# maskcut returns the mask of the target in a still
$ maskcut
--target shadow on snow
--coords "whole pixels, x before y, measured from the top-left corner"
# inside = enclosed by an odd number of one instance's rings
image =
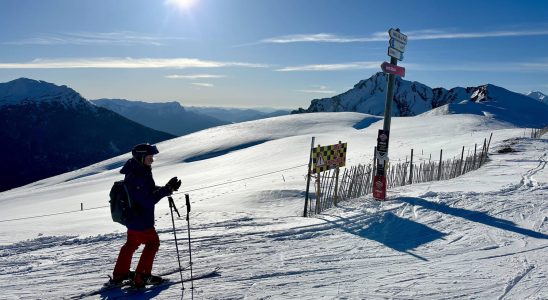
[[[395,199],[408,204],[421,206],[426,209],[434,210],[442,213],[451,215],[465,219],[470,221],[479,223],[504,230],[513,232],[535,238],[542,239],[548,239],[548,235],[538,232],[516,226],[516,224],[511,221],[506,220],[490,216],[487,213],[458,208],[451,207],[442,203],[434,203],[421,198],[407,197],[400,197]]]
[[[364,228],[369,218],[365,218],[361,217],[349,219],[340,218],[340,220],[335,221],[323,219],[349,233],[365,238],[376,241],[394,250],[408,254],[424,261],[427,261],[427,259],[409,251],[420,246],[442,238],[446,234],[414,221],[400,217],[390,212],[387,212],[376,218]]]

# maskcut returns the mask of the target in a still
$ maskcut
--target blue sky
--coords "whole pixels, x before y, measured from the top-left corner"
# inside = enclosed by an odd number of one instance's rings
[[[368,78],[380,70],[380,63],[387,61],[388,29],[398,27],[409,37],[403,60],[398,64],[406,68],[406,80],[417,81],[433,87],[475,86],[490,83],[521,93],[533,90],[548,92],[548,1],[444,1],[258,0],[120,0],[116,1],[2,0],[0,4],[0,83],[22,77],[43,80],[71,87],[88,99],[105,98],[121,98],[153,102],[178,101],[185,105],[255,107],[262,106],[286,108],[307,107],[312,99],[334,96],[348,90],[360,80]]]

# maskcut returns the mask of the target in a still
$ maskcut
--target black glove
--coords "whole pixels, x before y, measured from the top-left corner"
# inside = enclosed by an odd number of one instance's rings
[[[179,179],[176,177],[172,177],[166,185],[171,191],[177,191],[181,185],[181,180],[177,180]]]

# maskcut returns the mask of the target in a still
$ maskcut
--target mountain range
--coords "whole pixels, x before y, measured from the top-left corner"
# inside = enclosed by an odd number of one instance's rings
[[[406,80],[396,77],[392,112],[392,116],[413,116],[428,112],[435,114],[472,114],[489,116],[521,127],[543,127],[548,125],[548,105],[533,99],[529,96],[513,92],[491,84],[474,87],[456,87],[448,90],[444,88],[431,88],[419,82]],[[310,106],[306,109],[300,108],[291,113],[330,112],[358,112],[376,115],[383,115],[385,106],[388,75],[380,72],[375,74],[370,78],[359,82],[351,89],[344,93],[332,97],[312,100]]]
[[[3,171],[0,176],[0,191],[26,184],[37,180],[80,168],[128,152],[136,144],[145,142],[154,143],[173,138],[173,135],[154,130],[127,119],[114,112],[94,105],[68,86],[59,86],[43,81],[22,78],[5,83],[0,83],[0,139],[2,143],[0,150],[0,156],[4,158]]]
[[[285,111],[212,107],[183,107],[178,102],[150,103],[120,99],[101,99],[88,101],[71,88],[42,81],[20,78],[0,85],[0,138],[3,142],[0,153],[4,157],[9,157],[5,164],[5,171],[0,177],[0,191],[72,170],[128,152],[133,145],[144,142],[154,143],[215,126],[289,114]],[[474,114],[496,119],[520,127],[548,127],[548,108],[545,95],[539,92],[534,92],[524,95],[490,84],[473,87],[456,87],[448,90],[443,88],[431,88],[419,82],[396,78],[392,116],[413,116],[423,114],[443,115],[452,114]],[[358,112],[383,116],[386,97],[387,75],[379,72],[368,79],[360,81],[349,91],[330,98],[314,99],[307,109],[300,108],[292,113],[331,112]]]
[[[290,110],[284,110],[262,109],[259,108],[255,109],[229,108],[223,107],[205,107],[189,106],[186,110],[209,116],[230,123],[236,123],[249,121],[279,116],[286,115],[290,114]]]
[[[161,131],[169,133],[176,136],[180,136],[208,128],[223,125],[231,123],[203,114],[196,113],[185,109],[179,102],[155,103],[151,103],[139,101],[131,101],[123,99],[98,99],[90,101],[96,105],[111,110],[131,120],[151,128]]]

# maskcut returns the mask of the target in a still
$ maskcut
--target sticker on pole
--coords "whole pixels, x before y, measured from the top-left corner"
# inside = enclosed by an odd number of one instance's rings
[[[381,152],[382,153],[386,153],[388,152],[389,138],[389,131],[387,130],[378,129],[377,147],[377,151]]]
[[[384,176],[374,176],[373,189],[373,197],[377,200],[381,201],[386,200],[386,189],[387,191],[386,177]]]

